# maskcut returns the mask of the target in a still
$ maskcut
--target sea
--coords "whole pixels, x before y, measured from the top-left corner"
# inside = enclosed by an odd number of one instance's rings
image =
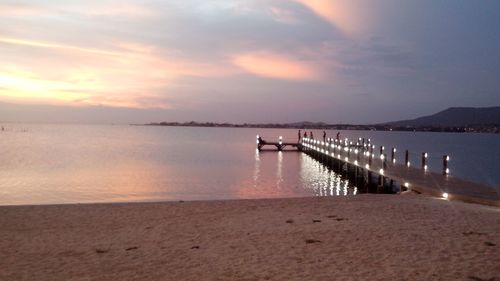
[[[256,146],[256,136],[260,135],[265,141],[277,141],[280,135],[285,143],[297,141],[298,131],[293,129],[221,128],[113,125],[34,124],[5,123],[0,134],[0,205],[13,205],[126,202],[276,198],[319,196],[355,196],[359,193],[356,187],[306,154],[292,150],[288,151],[257,151]],[[327,137],[335,138],[338,132],[341,138],[355,141],[359,138],[370,139],[377,152],[382,144],[389,156],[391,148],[396,148],[396,158],[399,164],[404,160],[404,150],[409,150],[410,162],[418,165],[422,152],[428,152],[428,169],[441,172],[443,155],[450,155],[450,176],[492,186],[500,191],[500,135],[472,133],[455,133],[327,130]],[[312,132],[316,138],[322,138],[323,130],[306,130]]]

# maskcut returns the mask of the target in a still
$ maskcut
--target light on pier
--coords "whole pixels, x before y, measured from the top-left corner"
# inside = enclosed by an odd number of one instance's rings
[[[448,167],[448,163],[450,159],[451,158],[447,155],[444,155],[443,158],[443,175],[449,175],[450,171]]]

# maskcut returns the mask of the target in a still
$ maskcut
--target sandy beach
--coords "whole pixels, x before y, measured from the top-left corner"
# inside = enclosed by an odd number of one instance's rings
[[[284,199],[181,202],[31,206],[0,206],[0,280],[275,280],[500,280],[500,212],[498,208],[428,197],[423,195],[408,194],[404,195],[362,195],[351,197],[325,197]]]

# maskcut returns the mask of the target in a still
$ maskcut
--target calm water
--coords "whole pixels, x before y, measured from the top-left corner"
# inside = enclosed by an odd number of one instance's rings
[[[358,190],[346,187],[346,183],[305,154],[295,152],[255,152],[255,135],[259,134],[270,140],[282,134],[286,140],[297,140],[297,130],[163,127],[74,125],[5,124],[5,131],[0,133],[0,204],[39,204],[91,202],[156,201],[254,198],[351,195]],[[430,156],[430,169],[440,170],[441,154],[451,154],[450,166],[452,175],[498,187],[500,183],[500,135],[478,134],[349,131],[341,131],[341,137],[371,137],[373,144],[398,148],[398,161],[402,160],[404,148],[411,149],[411,161],[417,165],[421,151],[427,151]],[[329,136],[334,137],[337,131],[330,131]],[[321,131],[314,131],[316,137],[321,136]]]

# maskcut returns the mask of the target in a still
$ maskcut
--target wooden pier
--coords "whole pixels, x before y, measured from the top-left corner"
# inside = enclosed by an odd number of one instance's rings
[[[420,165],[410,165],[408,150],[405,154],[405,162],[396,164],[395,157],[396,149],[392,147],[389,158],[381,145],[379,153],[374,152],[375,146],[368,142],[359,140],[354,144],[345,140],[326,139],[325,141],[303,138],[298,142],[294,143],[278,141],[279,142],[259,142],[258,136],[257,145],[259,150],[268,145],[274,146],[280,151],[286,146],[291,146],[307,154],[346,178],[356,186],[375,186],[380,189],[392,190],[396,189],[401,191],[410,190],[431,195],[448,200],[456,200],[493,206],[500,207],[500,195],[494,187],[468,181],[451,176],[448,164],[450,157],[446,155],[442,156],[443,164],[441,173],[429,171],[427,165],[428,156],[425,152],[421,154]]]
[[[266,141],[259,136],[257,136],[257,148],[260,152],[266,146],[276,147],[275,148],[279,151],[280,151],[284,150],[287,146],[290,147],[296,148],[300,150],[301,150],[301,148],[302,144],[298,142],[284,142],[281,136],[278,138],[278,142]]]

